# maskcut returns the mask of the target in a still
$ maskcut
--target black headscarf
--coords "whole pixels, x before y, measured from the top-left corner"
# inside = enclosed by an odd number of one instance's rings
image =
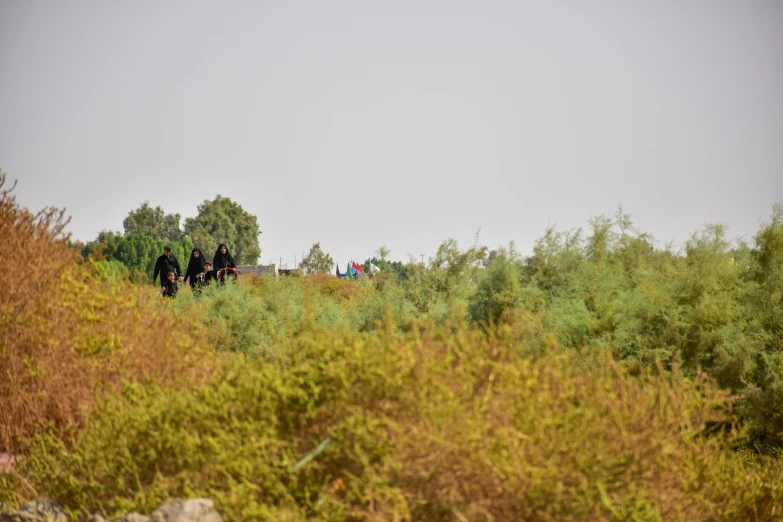
[[[189,276],[191,285],[193,284],[196,275],[201,274],[204,270],[203,265],[205,261],[204,255],[199,248],[193,248],[184,277],[186,280]],[[199,257],[197,259],[194,255],[195,251],[199,253]]]
[[[221,243],[218,247],[214,256],[213,261],[213,269],[217,271],[223,268],[229,267],[236,268],[235,262],[228,249],[226,245]],[[221,247],[226,247],[226,252],[224,255],[221,251]]]

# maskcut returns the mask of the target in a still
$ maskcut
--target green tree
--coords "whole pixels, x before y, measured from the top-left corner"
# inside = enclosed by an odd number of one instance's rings
[[[768,347],[770,352],[783,352],[783,204],[779,203],[774,205],[770,223],[764,225],[754,237],[755,247],[752,251],[752,264],[749,268],[749,276],[756,286],[754,305],[756,309],[756,315],[765,329],[770,334]]]
[[[408,279],[409,275],[407,265],[399,261],[389,261],[389,257],[391,250],[383,243],[375,252],[376,256],[365,260],[362,264],[363,270],[367,273],[372,273],[371,266],[374,265],[379,268],[384,278],[389,278],[398,283]]]
[[[365,260],[362,264],[365,273],[371,273],[371,264],[373,264],[381,270],[381,274],[385,274],[393,278],[394,281],[399,282],[404,281],[409,279],[409,270],[408,265],[398,261],[390,261],[381,259],[377,257],[373,257]]]
[[[185,232],[200,249],[210,258],[221,242],[229,245],[229,250],[238,264],[255,264],[262,253],[259,244],[260,232],[257,217],[245,211],[240,204],[234,202],[228,198],[219,195],[212,201],[206,200],[203,204],[198,206],[198,215],[193,218],[187,218],[184,224]]]
[[[543,291],[553,295],[568,296],[575,296],[578,283],[578,268],[584,260],[584,242],[581,228],[564,232],[558,232],[553,227],[549,227],[542,238],[536,240],[533,250],[533,255],[526,259],[523,272],[526,280],[531,280]]]
[[[592,230],[592,234],[587,240],[586,253],[588,258],[596,264],[602,266],[609,254],[614,238],[612,230],[613,224],[611,220],[603,215],[599,215],[590,219],[589,223]]]
[[[123,222],[125,235],[131,234],[148,236],[156,240],[169,241],[177,241],[183,237],[183,233],[180,227],[181,214],[165,214],[164,210],[160,207],[151,208],[148,202],[144,202],[139,208],[130,212]]]
[[[141,271],[150,279],[154,271],[155,262],[159,256],[163,254],[163,247],[168,243],[172,248],[172,254],[179,262],[183,271],[186,269],[193,243],[187,236],[177,241],[163,241],[140,235],[126,235],[121,240],[115,252],[110,259],[117,260],[121,262],[132,270]]]
[[[303,258],[300,264],[300,268],[308,274],[321,273],[331,273],[331,272],[335,265],[334,261],[330,255],[325,253],[321,250],[320,243],[314,243],[307,255]]]
[[[96,240],[88,242],[85,244],[81,251],[82,256],[86,258],[89,257],[98,260],[106,260],[112,257],[123,237],[120,233],[105,230],[100,232]]]
[[[380,259],[382,262],[386,262],[388,257],[391,252],[391,250],[385,245],[387,244],[383,244],[376,250],[376,254]]]
[[[153,272],[156,259],[162,254],[162,242],[151,237],[143,235],[131,234],[123,237],[112,258],[121,262],[132,270],[140,271],[150,278]],[[182,263],[182,258],[180,254],[178,257],[177,252],[172,251],[172,254]]]
[[[82,251],[83,256],[99,260],[121,263],[130,269],[133,280],[151,278],[157,258],[162,255],[164,246],[168,243],[172,248],[172,253],[179,262],[183,270],[185,270],[194,243],[186,236],[176,241],[166,241],[139,234],[131,234],[123,236],[117,233],[104,231],[100,233],[98,239],[87,244]]]
[[[494,251],[496,256],[481,273],[476,291],[470,299],[467,312],[469,319],[473,322],[481,324],[488,323],[495,324],[502,320],[517,307],[522,295],[522,288],[519,280],[518,257],[512,246],[507,250],[502,248]]]
[[[749,266],[742,267],[741,252],[733,252],[739,259],[731,258],[730,262],[743,272],[746,282],[747,295],[744,299],[749,317],[744,320],[750,327],[751,333],[741,346],[729,345],[723,358],[724,366],[736,377],[732,381],[747,385],[742,391],[738,406],[739,413],[747,420],[754,439],[765,445],[783,447],[783,417],[780,413],[783,406],[783,204],[774,204],[770,223],[764,224],[755,236]]]
[[[422,316],[440,321],[447,319],[453,308],[458,308],[466,305],[466,299],[474,287],[474,279],[479,268],[485,264],[488,250],[486,246],[479,246],[477,233],[473,246],[463,251],[456,240],[451,238],[442,242],[433,258],[429,258],[429,264],[418,263],[412,258],[407,267],[408,279],[404,286],[408,297]]]
[[[736,265],[730,262],[728,254],[730,245],[726,237],[726,229],[724,225],[716,224],[707,224],[703,231],[693,234],[685,244],[685,278],[681,283],[678,292],[678,303],[685,308],[686,312],[683,317],[686,337],[682,349],[683,361],[690,370],[695,371],[698,366],[711,371],[717,348],[723,346],[728,339],[731,324],[738,318],[738,292],[741,282]]]

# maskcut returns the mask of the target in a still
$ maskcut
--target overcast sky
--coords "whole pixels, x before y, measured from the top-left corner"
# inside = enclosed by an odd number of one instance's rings
[[[619,204],[660,242],[681,242],[706,223],[726,222],[731,236],[751,237],[776,201],[783,201],[783,0],[596,1],[337,1],[325,2],[75,1],[0,0],[0,168],[18,182],[17,201],[35,211],[46,205],[68,208],[74,238],[90,241],[103,229],[121,230],[125,215],[145,201],[186,217],[195,215],[197,205],[219,193],[233,199],[259,218],[263,262],[293,262],[316,241],[343,266],[349,259],[364,260],[385,242],[395,259],[432,254],[442,240],[452,237],[467,247],[481,226],[481,243],[493,247],[513,241],[526,254],[550,223],[561,229],[583,226],[592,215],[614,214]]]

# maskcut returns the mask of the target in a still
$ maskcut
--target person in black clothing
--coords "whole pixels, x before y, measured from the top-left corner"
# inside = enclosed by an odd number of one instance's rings
[[[212,269],[211,263],[209,261],[205,261],[204,266],[204,272],[199,276],[200,286],[209,286],[212,281],[217,281],[216,271]]]
[[[183,277],[183,280],[194,289],[197,285],[197,275],[204,273],[204,262],[205,260],[200,249],[194,248],[192,251],[186,271]]]
[[[176,279],[177,279],[175,271],[169,271],[165,282],[162,287],[162,297],[168,297],[175,298],[178,290],[177,285]]]
[[[230,254],[225,244],[220,244],[214,256],[213,261],[213,270],[219,271],[223,268],[237,268],[233,258]]]
[[[159,272],[160,274],[161,287],[166,285],[167,275],[170,271],[174,271],[176,278],[181,278],[181,269],[177,259],[172,255],[171,246],[167,245],[164,248],[164,254],[157,259],[155,266],[153,278],[153,283],[154,285]]]
[[[210,285],[213,280],[217,280],[216,273],[215,271],[211,269],[211,264],[208,260],[204,262],[203,267],[201,272],[190,278],[190,282],[194,295],[200,296],[202,288]]]

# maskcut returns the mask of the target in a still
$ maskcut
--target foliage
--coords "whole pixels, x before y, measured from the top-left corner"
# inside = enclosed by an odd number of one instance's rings
[[[753,302],[759,313],[759,320],[768,334],[766,349],[771,352],[783,352],[783,204],[776,204],[773,209],[770,223],[764,225],[755,237],[755,248],[751,251],[752,260],[748,270],[748,279],[754,283]]]
[[[259,245],[259,237],[261,233],[256,216],[249,213],[243,209],[241,205],[219,194],[213,201],[205,200],[198,208],[198,215],[193,218],[187,218],[184,224],[185,234],[191,237],[193,244],[209,256],[217,250],[217,246],[222,243],[227,244],[237,264],[256,264],[261,252]]]
[[[290,350],[292,341],[306,329],[311,322],[328,329],[350,328],[359,331],[374,331],[386,310],[390,310],[398,325],[404,326],[414,318],[412,307],[405,299],[403,292],[398,288],[377,289],[375,284],[361,285],[325,274],[315,274],[306,278],[241,276],[237,283],[218,288],[207,288],[200,292],[198,299],[192,298],[188,292],[179,297],[174,305],[183,315],[198,316],[201,322],[212,335],[214,346],[221,352],[239,353],[249,358],[276,358]]]
[[[500,249],[489,264],[486,270],[481,272],[475,293],[471,297],[468,309],[468,316],[474,323],[493,324],[499,324],[503,319],[510,320],[509,314],[519,306],[519,302],[522,296],[522,289],[519,278],[519,273],[514,263],[518,257],[512,246],[509,250]]]
[[[90,258],[96,260],[105,260],[111,257],[116,250],[119,243],[122,239],[122,234],[115,232],[103,230],[94,241],[90,241],[83,245],[80,251],[83,258]]]
[[[780,413],[783,409],[783,205],[777,204],[773,209],[771,220],[757,233],[749,262],[746,267],[738,263],[733,263],[737,270],[746,271],[748,280],[746,293],[741,297],[750,305],[745,308],[750,315],[742,317],[742,321],[750,327],[747,335],[737,335],[732,328],[731,342],[719,352],[718,360],[724,370],[742,378],[732,382],[734,388],[742,391],[739,408],[744,417],[749,420],[754,439],[766,444],[783,445],[783,418]]]
[[[186,267],[193,245],[189,237],[184,237],[178,241],[166,243],[153,240],[149,237],[130,235],[125,237],[118,245],[116,252],[110,259],[116,259],[132,269],[143,270],[150,278],[154,271],[155,263],[158,257],[163,254],[163,248],[167,245],[172,246],[172,255],[181,263],[183,271]]]
[[[352,299],[335,302],[323,301],[323,296],[288,288],[281,302],[287,303],[286,313],[273,303],[259,304],[278,330],[306,313],[303,299],[315,306],[329,324],[350,326],[371,332],[386,307],[393,310],[399,328],[407,328],[410,319],[447,321],[453,307],[460,308],[473,323],[482,325],[509,321],[527,345],[540,352],[551,340],[573,349],[607,349],[631,368],[662,365],[667,369],[678,368],[692,376],[701,368],[738,396],[737,409],[751,427],[749,444],[762,448],[783,445],[783,430],[777,408],[783,401],[781,346],[783,335],[783,239],[783,213],[779,205],[774,208],[770,222],[761,227],[751,244],[730,244],[723,225],[709,225],[689,238],[682,253],[654,249],[650,235],[637,230],[621,208],[613,219],[601,215],[590,220],[590,232],[546,230],[527,259],[501,248],[490,252],[476,244],[464,251],[452,239],[443,243],[428,264],[413,262],[406,264],[375,258],[370,260],[382,270],[371,282],[360,281]],[[259,343],[244,343],[239,352],[273,354],[272,336]],[[116,251],[123,238],[106,232],[104,252]],[[255,293],[236,315],[257,309]]]
[[[144,202],[138,209],[132,210],[123,222],[124,231],[125,235],[147,236],[153,239],[166,242],[178,241],[183,237],[183,233],[180,227],[181,214],[166,214],[160,206],[151,209],[148,202]]]
[[[386,262],[391,251],[387,246],[386,244],[382,244],[376,251],[376,254],[380,260],[380,261],[385,262]]]
[[[169,380],[175,375],[181,384],[187,383],[205,354],[197,349],[202,335],[191,319],[175,316],[138,288],[127,284],[115,262],[77,264],[75,254],[63,234],[63,212],[48,208],[35,215],[19,207],[10,191],[4,190],[0,198],[0,242],[25,261],[25,276],[9,270],[0,270],[0,376],[0,452],[17,450],[19,438],[31,435],[50,424],[59,433],[80,420],[83,407],[93,403],[95,391],[115,389],[124,381]],[[6,177],[0,173],[0,189]]]
[[[371,273],[371,264],[373,264],[379,268],[381,272],[380,273],[392,278],[396,283],[400,283],[409,279],[409,270],[408,265],[398,261],[390,261],[377,257],[367,258],[362,265],[362,267],[365,273]]]
[[[210,496],[228,520],[593,520],[776,520],[783,501],[780,485],[783,462],[761,462],[724,450],[731,439],[721,435],[705,438],[704,428],[727,419],[728,398],[701,375],[695,381],[647,372],[633,378],[607,356],[579,362],[573,352],[552,351],[538,360],[519,358],[520,348],[506,330],[483,335],[462,322],[398,333],[391,322],[370,337],[351,330],[324,329],[313,322],[295,338],[292,351],[276,359],[229,363],[208,382],[174,394],[164,386],[132,386],[101,401],[71,445],[47,432],[30,441],[27,459],[19,466],[29,485],[6,478],[7,490],[22,494],[26,486],[47,493],[74,512],[100,510],[112,516],[131,510],[149,512],[165,498],[180,496]],[[296,473],[288,471],[326,437],[333,441],[322,454]]]
[[[429,265],[411,262],[407,265],[408,279],[405,283],[406,294],[416,308],[420,318],[442,321],[449,316],[451,306],[456,303],[458,307],[465,307],[479,268],[486,261],[487,247],[474,244],[468,249],[462,250],[455,239],[447,239],[438,247],[435,257],[429,260]]]
[[[65,503],[71,510],[146,511],[169,496],[210,495],[229,520],[780,520],[783,461],[772,458],[783,446],[783,209],[779,205],[750,242],[730,243],[723,225],[709,225],[689,238],[681,252],[654,248],[652,237],[636,229],[621,209],[614,218],[594,217],[587,232],[547,230],[526,259],[513,248],[462,247],[447,239],[427,264],[389,262],[386,248],[372,262],[383,269],[376,277],[347,281],[324,273],[302,278],[242,275],[237,281],[161,302],[150,287],[130,284],[126,264],[145,270],[163,247],[153,237],[105,232],[89,245],[75,246],[63,233],[63,213],[50,208],[36,215],[18,207],[7,190],[0,201],[0,241],[28,261],[29,277],[0,272],[0,376],[0,425],[0,450],[22,453],[16,470],[0,474],[0,501],[13,503],[43,495]],[[288,469],[328,437],[333,443],[295,474]],[[184,263],[192,243],[184,237],[174,250]],[[208,344],[217,356],[202,353]]]
[[[157,258],[162,255],[164,246],[168,245],[172,247],[172,254],[181,264],[184,271],[194,245],[190,238],[186,236],[176,241],[165,241],[147,236],[131,234],[123,236],[116,233],[104,231],[100,233],[96,241],[87,243],[82,250],[83,257],[97,260],[118,261],[130,270],[132,279],[136,281],[149,281],[154,273],[154,268]]]
[[[301,261],[300,268],[308,274],[323,273],[331,273],[335,267],[335,263],[331,256],[325,253],[321,250],[320,243],[313,244],[308,253]]]

